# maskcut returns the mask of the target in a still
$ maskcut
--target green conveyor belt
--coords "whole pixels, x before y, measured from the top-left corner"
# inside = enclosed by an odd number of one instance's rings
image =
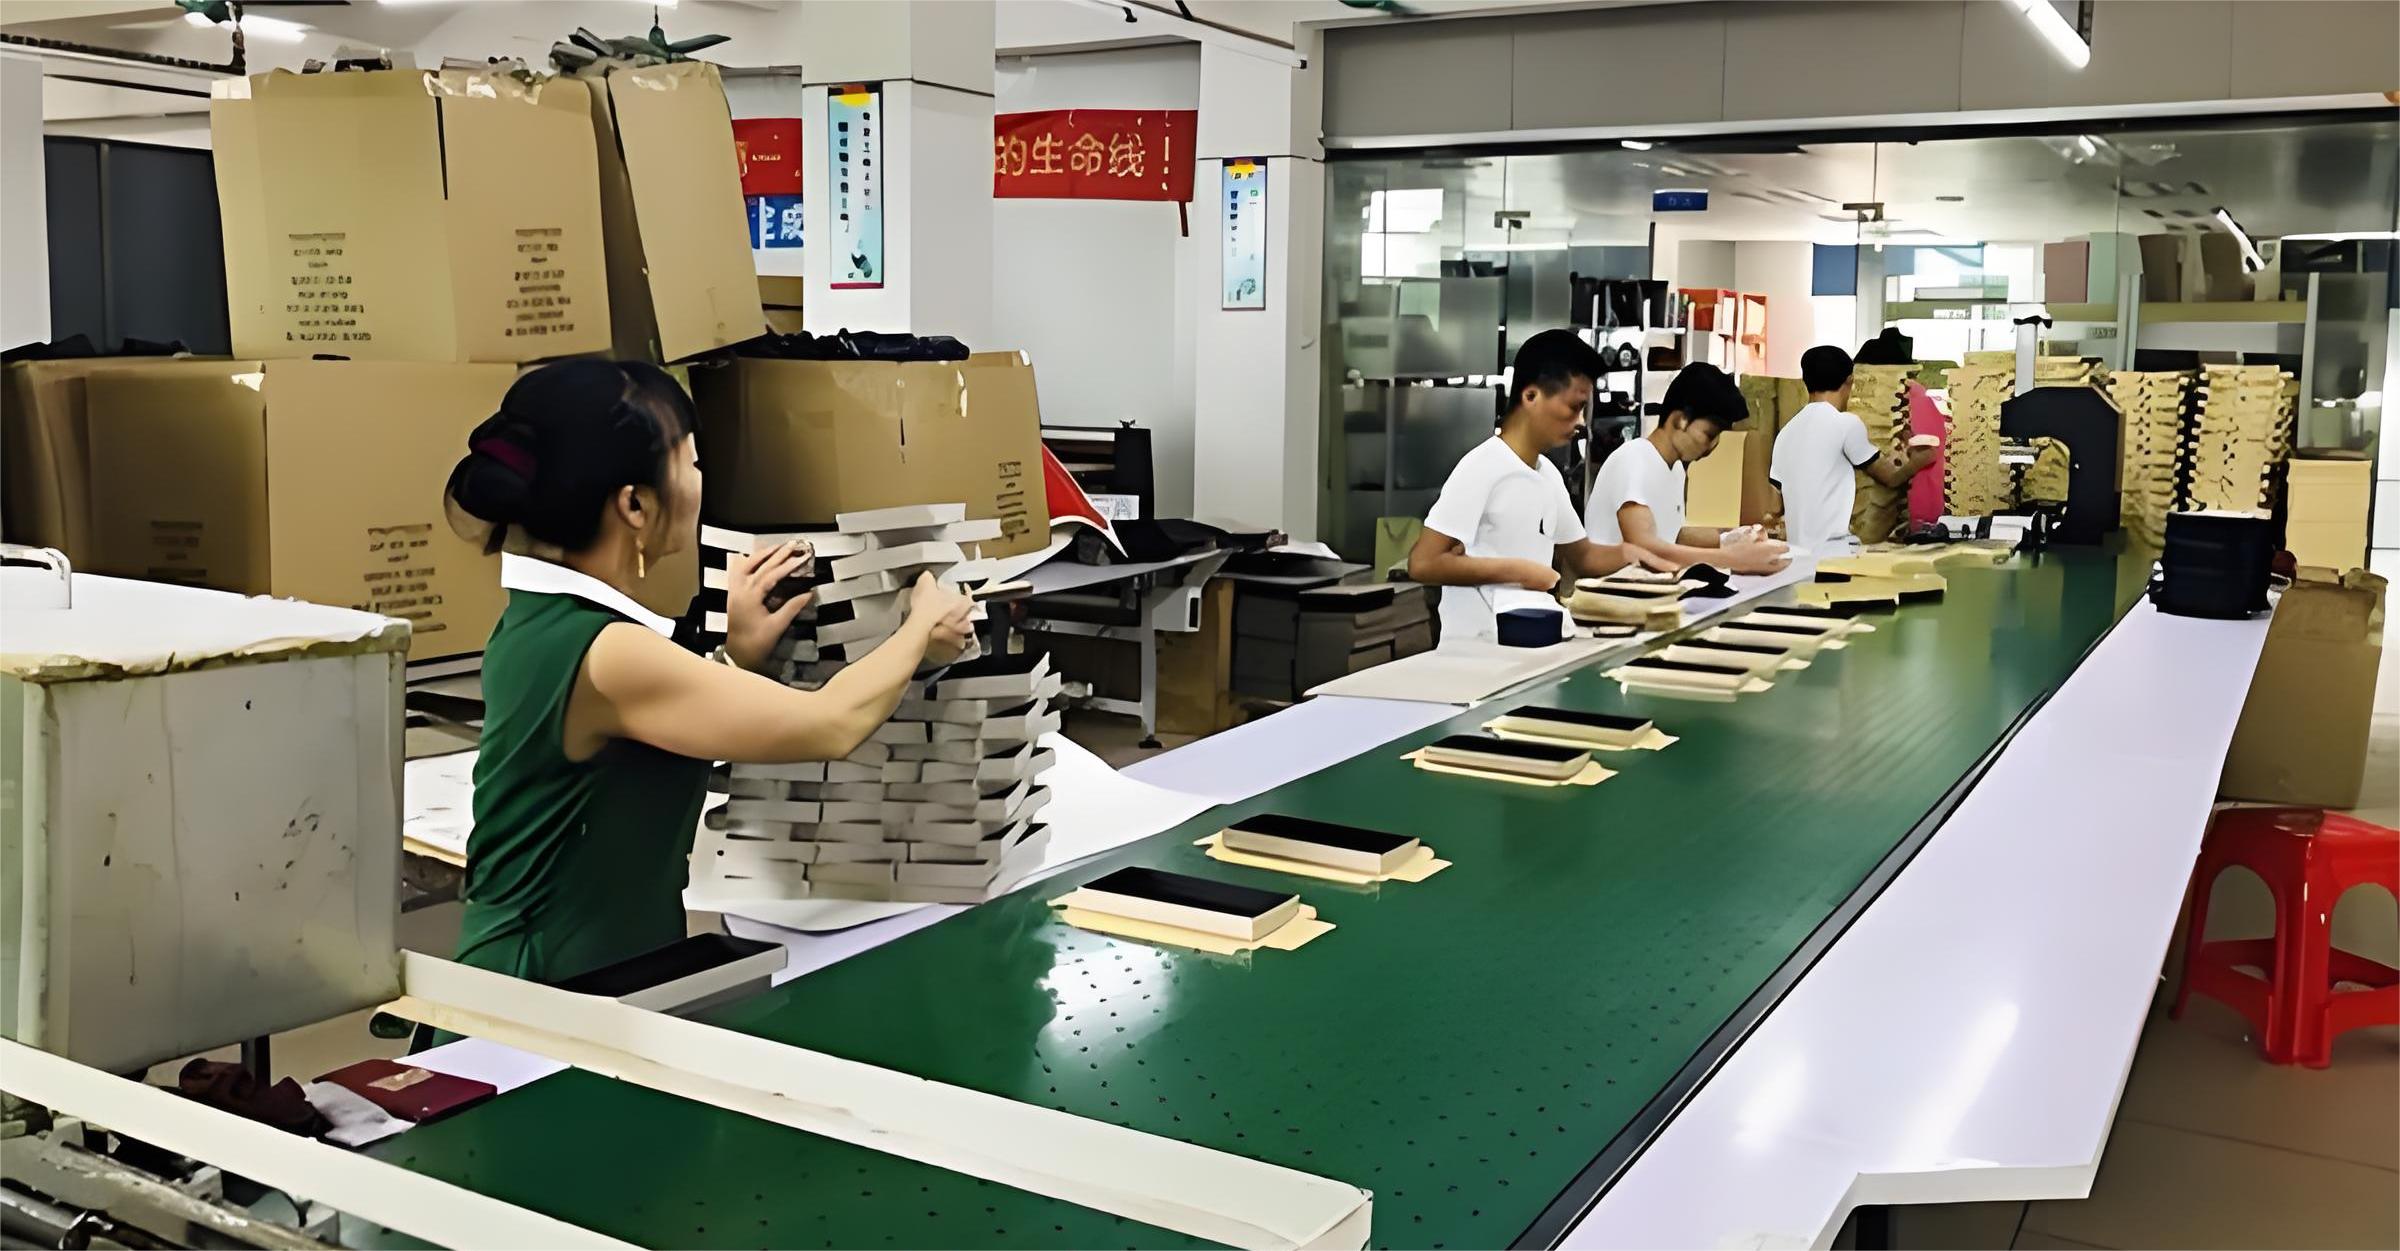
[[[1604,756],[1620,775],[1594,788],[1539,789],[1420,773],[1398,757],[1422,741],[1475,727],[1501,710],[1491,704],[713,1014],[716,1024],[1348,1181],[1373,1190],[1376,1245],[1494,1247],[1516,1241],[1597,1156],[1653,1129],[1641,1111],[2034,706],[2056,688],[2137,596],[2147,562],[2092,550],[2052,554],[2008,571],[1950,563],[1946,598],[1868,617],[1878,630],[1725,705],[1628,696],[1588,668],[1508,701],[1649,714],[1682,741],[1665,750]],[[1171,1246],[1176,1235],[573,1071],[379,1146],[381,1157],[645,1246]],[[1130,862],[1296,889],[1338,928],[1301,951],[1230,960],[1114,941],[1054,923],[1045,902],[1078,882]],[[1455,866],[1420,884],[1350,889],[1216,863],[1191,845],[1238,813],[1264,809],[1420,834]]]

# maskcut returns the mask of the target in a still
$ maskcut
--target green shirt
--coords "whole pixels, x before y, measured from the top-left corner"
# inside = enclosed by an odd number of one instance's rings
[[[681,899],[710,764],[617,738],[586,762],[568,760],[563,743],[564,717],[584,656],[601,629],[630,618],[574,596],[514,590],[487,647],[482,670],[486,717],[476,764],[459,962],[541,983],[554,983],[679,940],[687,933]]]

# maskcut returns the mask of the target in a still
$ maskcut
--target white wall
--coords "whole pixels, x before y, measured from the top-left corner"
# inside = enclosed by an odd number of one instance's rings
[[[1767,297],[1766,373],[1779,377],[1796,377],[1800,375],[1799,360],[1804,350],[1821,342],[1832,342],[1845,347],[1856,346],[1817,338],[1817,321],[1812,299],[1813,275],[1813,243],[1784,241],[1759,242],[1745,241],[1734,244],[1734,289]]]
[[[11,55],[0,55],[0,347],[50,339],[46,220],[45,163],[42,129],[42,73],[37,60]]]
[[[1043,419],[1052,424],[1111,425],[1127,418],[1152,431],[1158,510],[1162,516],[1189,516],[1193,505],[1194,316],[1199,249],[1180,235],[1176,205],[1152,202],[998,199],[993,204],[993,313],[996,341],[972,346],[1024,350],[1034,363]],[[1199,56],[1195,46],[1168,47],[1002,59],[997,66],[998,113],[1069,108],[1196,108],[1199,94]]]

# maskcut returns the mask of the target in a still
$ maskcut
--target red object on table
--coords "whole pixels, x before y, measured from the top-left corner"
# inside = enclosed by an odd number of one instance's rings
[[[2334,1037],[2364,1026],[2400,1024],[2400,970],[2331,946],[2330,917],[2339,898],[2352,886],[2375,884],[2400,896],[2400,832],[2337,814],[2303,808],[2252,808],[2221,811],[2207,836],[2192,883],[2185,965],[2172,1012],[2179,1018],[2194,991],[2230,1005],[2261,1031],[2265,1055],[2272,1063],[2328,1067]],[[2265,939],[2204,941],[2210,889],[2223,869],[2248,867],[2267,883],[2278,905],[2274,937]],[[2363,990],[2336,990],[2337,981],[2363,985]],[[2264,979],[2243,972],[2244,966],[2265,971]]]
[[[317,1080],[343,1086],[397,1118],[421,1123],[496,1096],[497,1087],[490,1083],[452,1076],[381,1059],[362,1061],[325,1074]]]
[[[1194,194],[1197,110],[1072,109],[1000,114],[995,117],[994,194],[996,198],[1065,198],[1189,202]]]

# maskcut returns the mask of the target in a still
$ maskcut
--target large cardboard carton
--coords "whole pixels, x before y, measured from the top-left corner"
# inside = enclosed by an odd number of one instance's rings
[[[96,372],[121,367],[146,367],[160,363],[155,359],[117,357],[16,362],[6,367],[0,407],[0,540],[62,550],[76,567],[88,567],[92,554],[92,506],[88,489],[89,463],[86,411],[87,379]]]
[[[748,231],[730,114],[717,66],[699,61],[616,71],[588,81],[606,243],[608,303],[613,316],[615,352],[622,359],[674,361],[759,336],[767,326]]]
[[[280,72],[216,83],[210,130],[223,229],[234,354],[256,358],[338,355],[363,360],[519,362],[609,350],[611,337],[590,90],[574,78],[526,82],[502,71],[393,71],[299,75]]]
[[[497,560],[454,534],[445,515],[443,487],[471,429],[495,410],[517,371],[506,365],[312,361],[157,362],[96,373],[86,382],[97,572],[356,608],[410,621],[410,658],[419,660],[480,651],[506,598],[498,585]]]
[[[2178,302],[2184,298],[2184,236],[2168,234],[2150,234],[2138,237],[2138,245],[2141,268],[2142,299],[2147,302]]]
[[[2232,798],[2341,809],[2356,806],[2364,778],[2380,660],[2384,579],[2358,570],[2338,578],[2329,571],[2305,568],[2280,598],[2226,760],[2219,791]]]
[[[1017,353],[982,353],[962,362],[888,363],[738,359],[724,366],[692,369],[693,390],[701,415],[699,452],[705,479],[704,513],[717,524],[752,531],[831,522],[839,512],[928,503],[963,502],[969,518],[998,518],[1003,538],[982,545],[985,556],[1017,554],[1047,545],[1049,523],[1040,461],[1039,414],[1032,367]]]

